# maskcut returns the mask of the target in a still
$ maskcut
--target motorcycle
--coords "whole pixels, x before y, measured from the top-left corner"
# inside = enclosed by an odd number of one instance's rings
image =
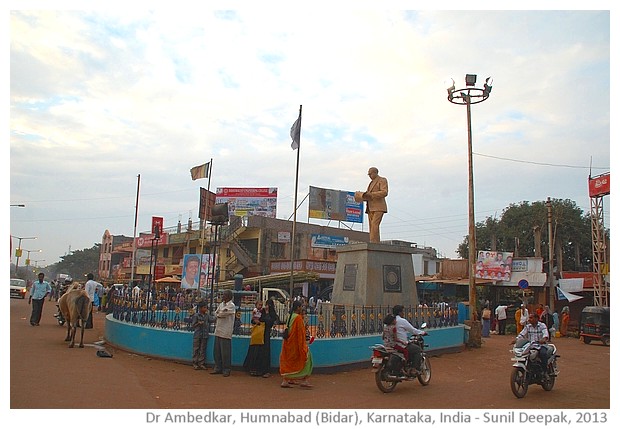
[[[512,352],[515,356],[511,358],[513,368],[510,379],[512,393],[518,398],[522,398],[526,395],[529,385],[536,384],[541,385],[545,391],[551,391],[555,384],[555,380],[559,373],[557,364],[557,360],[560,356],[556,354],[557,350],[556,346],[551,343],[547,343],[547,364],[544,366],[540,359],[539,353],[540,348],[544,346],[536,342],[531,342],[526,339],[517,339],[513,347]]]
[[[57,310],[57,312],[53,315],[57,320],[58,324],[61,326],[63,326],[66,321],[60,309],[58,304],[56,304]]]
[[[66,321],[61,311],[58,302],[56,305],[57,309],[56,313],[53,316],[57,319],[58,325],[63,326]],[[60,297],[67,291],[69,282],[64,284],[64,285],[60,287],[59,292],[59,297]]]
[[[397,350],[391,347],[387,347],[382,344],[377,344],[371,347],[373,353],[371,361],[372,365],[372,371],[375,375],[375,382],[380,391],[384,393],[390,393],[396,388],[397,384],[403,381],[411,381],[417,379],[421,384],[425,386],[429,384],[431,379],[431,364],[424,351],[424,347],[429,347],[425,343],[422,335],[415,335],[409,340],[420,347],[422,351],[422,362],[420,370],[415,369],[405,358],[404,354]],[[425,322],[421,327],[423,330],[426,326]]]

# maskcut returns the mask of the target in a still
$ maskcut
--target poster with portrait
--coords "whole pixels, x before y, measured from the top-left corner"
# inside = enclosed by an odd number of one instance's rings
[[[512,270],[512,266],[513,252],[501,252],[486,250],[482,250],[478,252],[478,256],[476,262],[476,269],[475,274],[476,278],[486,279],[498,281],[509,281]]]
[[[208,286],[215,270],[215,265],[213,255],[209,254],[185,254],[183,260],[183,266],[181,284],[181,288],[186,289],[196,289]]]

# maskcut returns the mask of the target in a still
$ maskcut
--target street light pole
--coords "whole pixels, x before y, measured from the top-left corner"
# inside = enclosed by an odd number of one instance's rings
[[[21,245],[22,240],[33,239],[37,239],[37,237],[19,237],[11,235],[12,238],[14,238],[18,239],[18,246],[16,249],[16,259],[15,276],[17,277],[18,273],[19,259],[20,257],[22,252]]]
[[[447,83],[448,101],[454,104],[465,105],[467,109],[468,156],[468,222],[469,226],[468,239],[468,248],[469,312],[469,319],[471,324],[477,320],[475,315],[477,299],[475,279],[476,250],[474,197],[473,162],[473,153],[471,119],[471,105],[479,103],[486,100],[489,96],[492,88],[493,81],[491,77],[487,78],[483,88],[475,88],[477,76],[468,73],[465,77],[465,88],[461,89],[456,89],[454,80],[452,79]],[[474,342],[480,344],[477,339],[474,338]]]
[[[26,264],[27,266],[30,265],[30,253],[33,252],[42,252],[42,250],[33,250],[21,249],[26,252],[27,252]]]
[[[471,98],[468,94],[465,99],[467,108],[468,149],[468,217],[469,231],[468,246],[469,286],[470,320],[475,320],[475,315],[477,299],[477,294],[475,282],[476,246],[475,222],[474,199],[473,159],[471,120]]]

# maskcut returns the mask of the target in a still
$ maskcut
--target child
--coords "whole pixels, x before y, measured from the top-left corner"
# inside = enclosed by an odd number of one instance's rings
[[[384,318],[383,333],[383,342],[385,347],[390,347],[394,348],[396,344],[396,320],[394,315],[389,314]]]
[[[207,314],[207,302],[200,302],[197,307],[197,312],[193,315],[191,324],[193,329],[193,351],[192,358],[193,368],[196,370],[202,369],[206,370],[206,348],[209,335],[209,323],[215,321],[215,318]]]
[[[253,310],[252,313],[252,318],[251,323],[254,325],[260,323],[260,319],[262,314],[262,309],[263,305],[262,301],[257,301],[256,306]]]

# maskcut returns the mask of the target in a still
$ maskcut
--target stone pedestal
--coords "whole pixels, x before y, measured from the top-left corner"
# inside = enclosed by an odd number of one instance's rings
[[[377,305],[418,305],[418,301],[412,257],[413,251],[411,247],[377,243],[358,243],[344,246],[338,248],[338,259],[336,267],[336,274],[332,297],[332,304]]]

